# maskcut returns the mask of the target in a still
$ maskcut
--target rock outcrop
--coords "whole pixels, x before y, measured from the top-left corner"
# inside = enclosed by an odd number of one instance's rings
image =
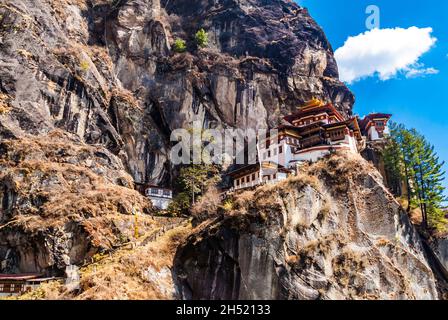
[[[16,138],[26,134],[43,135],[57,127],[75,134],[85,143],[102,145],[119,157],[136,181],[169,185],[173,177],[170,162],[170,134],[173,129],[191,127],[192,121],[199,120],[204,127],[221,128],[225,127],[262,128],[276,125],[281,117],[312,97],[333,102],[344,114],[350,114],[354,99],[353,95],[338,79],[338,73],[332,49],[323,32],[306,11],[292,1],[230,0],[211,1],[151,0],[108,1],[62,0],[5,0],[0,7],[0,78],[1,104],[5,106],[0,113],[0,138]],[[196,49],[194,43],[194,34],[200,28],[207,30],[210,39],[208,48]],[[174,53],[171,47],[176,38],[186,39],[189,51],[181,54]]]
[[[118,158],[102,147],[95,147],[84,144],[75,136],[59,131],[54,131],[43,137],[31,137],[14,140],[2,140],[0,144],[0,273],[26,273],[59,274],[69,265],[87,263],[97,253],[109,251],[134,238],[134,217],[131,215],[137,212],[151,214],[152,206],[149,200],[132,189],[133,181]],[[153,228],[156,224],[149,214],[141,217],[141,232]]]
[[[349,155],[343,154],[320,162],[303,169],[303,174],[275,186],[268,186],[236,196],[233,211],[223,213],[223,217],[203,225],[178,252],[176,260],[176,272],[180,296],[187,299],[376,299],[438,299],[436,281],[426,258],[419,235],[411,224],[407,215],[383,186],[381,177],[374,167],[359,157],[351,159]]]

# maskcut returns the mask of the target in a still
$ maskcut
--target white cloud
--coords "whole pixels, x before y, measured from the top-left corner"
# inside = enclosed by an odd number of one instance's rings
[[[432,28],[419,28],[414,26],[407,29],[400,28],[388,29],[374,29],[347,39],[344,45],[335,51],[335,57],[339,66],[341,80],[350,83],[352,83],[363,78],[376,75],[382,80],[387,80],[402,72],[408,77],[413,77],[437,73],[438,70],[431,68],[425,68],[422,64],[418,62],[421,56],[430,50],[436,42],[436,38],[431,36]]]
[[[432,68],[424,68],[423,65],[419,65],[419,66],[415,68],[411,68],[405,71],[405,74],[406,78],[411,78],[422,77],[422,76],[438,74],[439,72],[440,71],[436,69],[431,67]]]

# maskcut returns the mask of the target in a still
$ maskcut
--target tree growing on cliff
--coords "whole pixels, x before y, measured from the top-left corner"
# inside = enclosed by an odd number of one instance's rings
[[[426,140],[426,138],[414,129],[409,130],[403,125],[391,124],[391,132],[384,153],[385,165],[389,175],[388,180],[394,194],[403,180],[406,187],[406,192],[408,200],[408,206],[407,211],[410,212],[412,206],[419,207],[422,214],[422,224],[424,227],[433,226],[437,224],[443,216],[441,208],[442,204],[445,200],[443,182],[445,173],[443,170],[444,162],[441,162],[435,151],[433,146]]]
[[[187,215],[190,213],[190,209],[199,201],[202,196],[206,196],[206,192],[217,184],[220,179],[220,169],[218,166],[211,164],[203,164],[194,164],[181,168],[179,173],[178,182],[176,187],[180,192],[169,206],[168,211],[176,215]]]
[[[413,166],[412,171],[414,175],[413,180],[415,184],[414,186],[417,202],[422,212],[423,223],[425,227],[432,222],[437,222],[441,215],[441,209],[443,201],[446,200],[444,196],[444,188],[442,184],[445,173],[443,170],[444,162],[441,162],[435,151],[433,146],[423,136],[413,129],[410,132],[413,138]]]
[[[203,165],[192,165],[181,169],[179,179],[183,185],[183,189],[188,192],[191,197],[191,202],[193,205],[196,201],[196,197],[201,194],[204,188],[203,184],[204,184],[207,178],[208,174],[208,170],[207,166]]]
[[[208,34],[205,30],[201,28],[195,35],[195,40],[198,47],[203,48],[207,47],[208,45]]]
[[[387,178],[387,183],[392,193],[396,196],[401,196],[403,193],[402,183],[404,178],[402,167],[402,156],[400,148],[400,145],[397,140],[396,127],[395,123],[391,123],[390,128],[392,134],[386,138],[386,147],[384,148],[383,155],[385,166]]]
[[[409,130],[407,130],[403,124],[390,123],[390,135],[386,138],[388,139],[384,153],[385,166],[388,173],[388,183],[395,195],[402,195],[403,193],[401,186],[404,182],[405,188],[405,192],[407,196],[407,212],[409,213],[411,209],[411,204],[413,197],[411,185],[412,170],[413,146],[413,140]]]
[[[188,214],[189,210],[191,207],[191,202],[190,195],[186,192],[182,192],[178,194],[177,194],[175,198],[173,200],[169,205],[167,209],[168,212],[175,216],[185,215]]]

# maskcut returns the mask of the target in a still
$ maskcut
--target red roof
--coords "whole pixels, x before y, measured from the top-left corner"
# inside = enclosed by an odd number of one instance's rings
[[[7,280],[22,281],[26,280],[35,279],[42,276],[42,274],[34,274],[28,273],[30,274],[0,274],[0,280]]]
[[[372,121],[376,119],[380,119],[385,118],[389,120],[392,116],[392,114],[378,113],[372,113],[365,116],[361,121],[360,119],[359,124],[361,128],[361,130],[365,130],[368,124]]]
[[[380,113],[371,113],[364,117],[367,118],[368,118],[372,120],[374,119],[385,118],[390,119],[392,116],[392,114]]]
[[[331,114],[335,115],[338,119],[339,120],[343,122],[344,118],[336,108],[330,103],[322,106],[315,106],[302,108],[296,112],[292,114],[285,117],[283,118],[287,121],[291,123],[296,119],[297,119],[312,115],[315,115],[322,112],[329,112],[329,114]]]

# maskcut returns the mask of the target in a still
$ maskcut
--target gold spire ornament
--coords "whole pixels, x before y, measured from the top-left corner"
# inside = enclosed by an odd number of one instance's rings
[[[325,104],[324,102],[317,98],[313,97],[312,99],[306,102],[303,106],[299,107],[299,109],[304,109],[318,107],[324,106]]]

